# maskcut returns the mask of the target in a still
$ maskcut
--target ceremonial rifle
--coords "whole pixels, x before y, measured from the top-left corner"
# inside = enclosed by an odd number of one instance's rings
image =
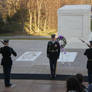
[[[90,48],[92,47],[85,41],[81,39],[80,40],[84,43]]]

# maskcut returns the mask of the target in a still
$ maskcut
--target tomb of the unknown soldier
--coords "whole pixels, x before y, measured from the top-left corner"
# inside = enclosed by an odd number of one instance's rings
[[[60,35],[60,34],[65,36],[69,43],[68,42],[67,48],[86,48],[85,44],[82,44],[82,43],[80,39],[87,41],[89,40],[89,36],[91,32],[91,28],[90,30],[91,26],[91,5],[66,5],[58,9],[58,35]]]

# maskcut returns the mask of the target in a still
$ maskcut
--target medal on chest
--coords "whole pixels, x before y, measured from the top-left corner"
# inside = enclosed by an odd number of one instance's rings
[[[57,47],[57,45],[56,43],[54,47]]]

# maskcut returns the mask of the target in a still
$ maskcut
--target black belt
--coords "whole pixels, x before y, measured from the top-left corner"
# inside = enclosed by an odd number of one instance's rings
[[[58,50],[51,50],[48,52],[58,52]]]
[[[92,61],[92,59],[88,59],[88,61]]]

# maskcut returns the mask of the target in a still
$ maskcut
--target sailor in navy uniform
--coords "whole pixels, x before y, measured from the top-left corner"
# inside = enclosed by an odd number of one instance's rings
[[[10,77],[12,65],[12,62],[11,55],[17,56],[16,52],[13,50],[14,49],[8,46],[9,40],[5,40],[3,41],[2,42],[4,46],[0,48],[0,53],[2,56],[1,64],[3,67],[4,79],[5,87],[13,87],[14,85],[10,83]]]
[[[47,57],[49,58],[50,68],[51,73],[51,77],[54,78],[56,77],[56,71],[57,59],[59,59],[60,51],[60,45],[58,41],[56,41],[55,34],[51,35],[51,41],[48,42],[47,49]]]

